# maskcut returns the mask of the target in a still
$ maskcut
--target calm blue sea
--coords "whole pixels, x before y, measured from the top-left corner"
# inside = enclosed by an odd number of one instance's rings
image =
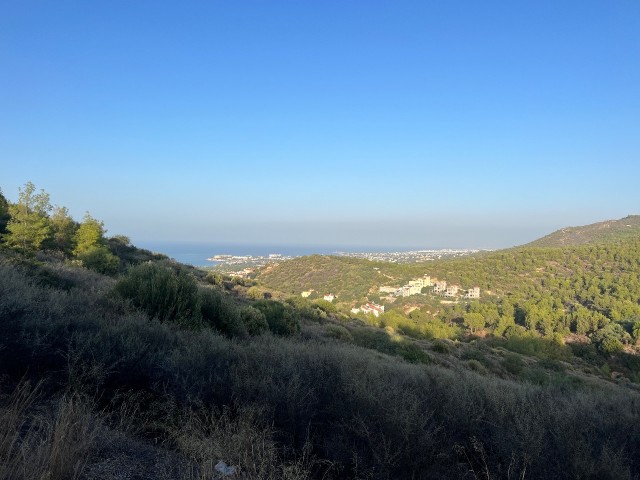
[[[364,247],[352,246],[311,246],[295,245],[291,246],[277,245],[226,244],[204,243],[144,241],[136,242],[136,246],[150,250],[157,253],[162,253],[182,263],[198,266],[212,266],[217,264],[206,259],[218,254],[264,256],[271,254],[281,254],[287,256],[301,256],[315,254],[333,254],[337,252],[392,252],[413,250],[412,248],[376,247],[368,246]]]

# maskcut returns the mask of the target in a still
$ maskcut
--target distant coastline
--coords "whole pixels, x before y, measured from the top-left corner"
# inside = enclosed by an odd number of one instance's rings
[[[228,257],[258,257],[281,256],[286,258],[303,256],[315,254],[328,255],[350,255],[359,256],[364,253],[432,251],[444,251],[449,249],[443,248],[375,246],[313,245],[232,244],[147,241],[135,242],[141,248],[164,254],[180,262],[200,267],[213,266],[220,264]],[[455,251],[465,251],[463,248]],[[469,249],[469,252],[478,251]]]

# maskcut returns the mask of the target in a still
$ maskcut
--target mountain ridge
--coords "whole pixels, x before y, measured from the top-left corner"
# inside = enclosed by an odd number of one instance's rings
[[[571,227],[565,227],[526,244],[522,246],[529,247],[558,247],[573,246],[600,243],[605,243],[640,236],[640,215],[629,215],[623,218],[617,219],[607,220],[586,225]]]

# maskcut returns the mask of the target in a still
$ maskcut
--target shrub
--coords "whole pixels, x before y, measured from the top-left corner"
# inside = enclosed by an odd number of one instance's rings
[[[384,331],[366,328],[353,329],[351,333],[355,344],[367,348],[391,355],[399,356],[411,363],[422,363],[427,364],[432,363],[433,359],[416,344],[401,337],[393,332],[391,327],[387,327]]]
[[[223,286],[224,280],[224,278],[222,274],[215,272],[209,272],[206,276],[206,281],[212,285],[220,287],[221,286]]]
[[[426,338],[443,339],[453,339],[459,336],[459,327],[447,325],[447,324],[440,321],[430,321],[421,325],[421,329],[423,333]]]
[[[623,350],[624,346],[620,340],[616,338],[607,337],[602,340],[598,345],[602,352],[609,355],[612,355],[619,352]]]
[[[298,322],[293,316],[291,307],[279,302],[270,300],[261,300],[254,303],[254,307],[261,311],[265,316],[267,322],[272,333],[280,335],[294,335],[300,331],[300,326]]]
[[[108,275],[113,275],[118,272],[120,263],[118,258],[114,255],[105,247],[100,245],[91,247],[81,253],[78,254],[77,257],[85,267],[96,272]]]
[[[337,313],[337,307],[332,303],[326,300],[322,299],[319,299],[315,301],[315,303],[319,309],[320,308],[323,311],[328,314],[331,313]]]
[[[325,309],[321,306],[305,298],[297,297],[290,297],[285,302],[295,310],[294,314],[298,317],[317,322],[324,322],[327,318],[327,314]],[[324,302],[336,311],[334,306],[330,303],[322,300]]]
[[[583,359],[592,365],[601,365],[604,359],[595,345],[591,344],[585,344],[575,343],[570,345],[571,350],[574,355]]]
[[[269,326],[265,316],[261,311],[256,308],[248,306],[241,309],[240,313],[240,317],[249,335],[259,335],[269,330]]]
[[[115,292],[124,298],[131,300],[134,306],[142,310],[151,318],[156,318],[162,322],[175,322],[183,324],[193,324],[200,321],[200,305],[197,285],[193,279],[183,271],[176,274],[172,269],[149,263],[133,267],[127,273],[115,286]]]
[[[248,297],[254,300],[258,300],[263,298],[264,291],[260,288],[256,286],[253,286],[248,289],[246,293]]]
[[[431,347],[433,351],[438,353],[447,354],[451,353],[451,347],[446,343],[442,341],[434,341]]]
[[[416,363],[429,364],[433,362],[432,358],[427,354],[424,350],[414,343],[405,340],[398,343],[395,349],[395,353],[400,356],[407,361],[411,363]]]
[[[618,353],[623,350],[623,344],[628,343],[631,338],[629,334],[625,331],[621,325],[616,323],[612,323],[599,330],[592,336],[592,340],[600,351],[606,355],[612,355]]]
[[[467,365],[470,369],[474,371],[482,374],[486,374],[487,372],[487,368],[479,361],[475,359],[471,359],[467,361]]]
[[[632,336],[636,343],[640,342],[640,320],[635,320],[632,326]]]
[[[514,375],[520,375],[525,367],[525,363],[524,362],[519,355],[513,354],[507,354],[502,362],[502,366],[510,373]]]
[[[508,337],[505,342],[499,341],[498,344],[502,345],[507,349],[512,351],[518,353],[539,358],[547,358],[559,360],[567,360],[571,358],[572,353],[570,348],[557,342],[558,341],[538,337],[534,334],[526,333],[524,334],[515,334]]]
[[[539,367],[556,372],[561,372],[565,371],[565,366],[560,362],[556,360],[550,359],[542,359],[538,361]]]
[[[340,325],[327,325],[325,328],[325,332],[327,336],[334,338],[341,341],[348,342],[353,342],[353,337],[350,331],[346,328]]]
[[[247,334],[247,328],[241,318],[238,308],[221,292],[210,287],[200,289],[200,310],[203,323],[208,326],[215,329],[228,336],[243,336]]]

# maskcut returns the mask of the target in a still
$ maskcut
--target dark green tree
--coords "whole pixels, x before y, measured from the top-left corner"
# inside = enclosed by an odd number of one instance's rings
[[[10,218],[9,209],[9,203],[3,194],[0,188],[0,236],[6,233],[6,227],[8,222]]]
[[[79,225],[71,217],[67,208],[56,206],[49,218],[50,230],[50,235],[43,243],[44,248],[59,250],[67,254],[71,254],[74,246],[74,238]]]
[[[75,246],[73,251],[77,258],[82,261],[83,265],[88,268],[106,274],[112,274],[117,272],[119,267],[119,258],[113,255],[106,245],[106,241],[104,237],[105,231],[103,222],[99,221],[94,218],[87,212],[82,222],[75,232],[74,239]]]
[[[475,313],[471,312],[473,313],[468,313],[464,315],[464,324],[470,329],[473,334],[479,329],[484,328],[485,324],[485,319],[481,313]]]

